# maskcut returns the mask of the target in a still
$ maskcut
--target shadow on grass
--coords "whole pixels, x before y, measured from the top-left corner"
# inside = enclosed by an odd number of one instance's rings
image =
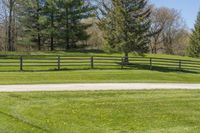
[[[15,116],[5,112],[1,111],[0,110],[0,114],[1,114],[9,118],[22,123],[34,128],[35,128],[44,132],[47,132],[48,130],[41,127],[30,122],[26,120],[24,120]]]
[[[196,74],[200,74],[200,71],[191,70],[181,69],[173,67],[172,69],[172,67],[158,66],[152,66],[151,69],[149,65],[137,64],[131,64],[131,63],[127,65],[123,68],[125,69],[129,69],[144,70],[148,70],[162,72],[176,72],[187,73]]]
[[[175,68],[170,67],[160,66],[152,66],[152,68],[151,69],[149,65],[142,64],[138,64],[130,63],[126,65],[124,65],[122,69],[121,64],[122,63],[117,63],[116,67],[110,66],[111,67],[107,66],[106,67],[104,66],[97,66],[93,68],[93,69],[89,67],[88,68],[84,67],[86,68],[62,68],[59,70],[55,68],[56,69],[39,70],[25,70],[21,71],[17,70],[0,70],[0,72],[56,72],[69,71],[86,70],[147,70],[152,71],[163,72],[167,73],[169,72],[182,73],[199,74],[200,74],[200,71],[190,70],[183,69],[179,70],[180,69],[173,67]]]
[[[85,49],[87,50],[83,49],[71,49],[64,52],[73,52],[86,53],[105,53],[105,51],[96,49],[87,49],[89,50]]]

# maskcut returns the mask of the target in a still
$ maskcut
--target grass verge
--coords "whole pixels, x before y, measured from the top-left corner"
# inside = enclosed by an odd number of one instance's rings
[[[0,75],[0,84],[41,84],[54,83],[52,84],[61,83],[200,83],[200,74],[187,73],[177,72],[163,72],[159,71],[139,70],[74,70],[68,71],[57,71],[35,72],[1,72]]]
[[[153,90],[147,91],[102,91],[80,92],[45,92],[23,93],[0,93],[0,128],[1,132],[17,133],[28,132],[53,132],[62,133],[69,132],[78,133],[82,132],[89,133],[151,133],[159,132],[182,133],[195,133],[200,132],[200,91],[196,90],[191,91],[187,90]]]

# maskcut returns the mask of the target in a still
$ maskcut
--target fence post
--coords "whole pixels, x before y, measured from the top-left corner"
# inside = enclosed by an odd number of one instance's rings
[[[95,68],[94,67],[94,57],[92,56],[90,60],[91,65],[91,69]]]
[[[152,58],[150,58],[150,70],[152,70]]]
[[[61,61],[60,56],[58,56],[57,59],[57,67],[59,71],[60,69],[60,59]]]
[[[20,71],[23,71],[23,56],[20,56]]]
[[[125,68],[124,67],[124,57],[122,57],[121,60],[121,69]]]
[[[182,62],[183,61],[179,60],[179,71],[181,71],[182,67]]]

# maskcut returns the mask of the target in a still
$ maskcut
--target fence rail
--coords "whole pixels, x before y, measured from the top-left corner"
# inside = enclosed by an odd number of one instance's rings
[[[0,59],[0,71],[4,71],[5,70],[9,71],[12,70],[22,71],[31,70],[53,70],[74,69],[141,69],[160,70],[187,71],[200,72],[200,60],[186,60],[174,59],[162,58],[140,57],[129,57],[127,61],[127,57],[113,56],[98,56],[84,57],[62,56],[16,56],[18,57],[12,56],[1,56]]]

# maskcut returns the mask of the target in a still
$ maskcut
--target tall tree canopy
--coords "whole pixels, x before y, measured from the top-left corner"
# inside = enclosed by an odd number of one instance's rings
[[[90,4],[84,2],[84,0],[73,0],[65,1],[67,0],[63,0],[61,1],[60,10],[61,8],[59,17],[60,23],[60,27],[59,27],[61,31],[60,37],[64,39],[65,39],[65,48],[67,49],[72,47],[76,47],[76,43],[81,40],[86,40],[88,37],[86,30],[90,25],[86,24],[84,24],[80,21],[82,20],[93,16],[92,12],[91,11],[95,9],[89,5]]]
[[[195,27],[192,33],[190,40],[189,55],[193,57],[200,57],[200,11],[199,11],[196,22]]]
[[[37,0],[33,1],[27,0],[22,1],[19,0],[19,4],[21,7],[19,11],[20,17],[20,21],[24,31],[23,32],[31,36],[31,41],[37,43],[38,50],[41,50],[44,45],[47,44],[51,51],[55,50],[55,46],[64,47],[67,51],[67,49],[75,47],[78,42],[88,39],[89,36],[86,32],[86,30],[90,25],[82,23],[82,20],[89,18],[94,16],[93,12],[92,12],[95,8],[90,5],[87,1],[83,0]]]
[[[187,31],[187,28],[183,19],[181,16],[180,12],[174,9],[170,9],[165,7],[158,8],[152,7],[151,20],[151,28],[150,30],[153,35],[152,35],[151,39],[151,43],[150,47],[151,53],[155,54],[160,53],[169,54],[173,54],[184,55],[186,48],[188,44],[188,39],[189,31]]]
[[[148,43],[150,42],[149,35],[149,31],[151,23],[149,18],[151,12],[149,7],[148,9],[148,1],[146,0],[112,0],[112,4],[110,8],[105,5],[104,6],[106,10],[107,11],[102,13],[105,14],[106,12],[106,17],[102,17],[100,24],[101,29],[105,31],[105,39],[107,43],[112,49],[116,49],[126,54],[124,55],[128,57],[128,53],[133,52],[141,54],[148,52]]]

